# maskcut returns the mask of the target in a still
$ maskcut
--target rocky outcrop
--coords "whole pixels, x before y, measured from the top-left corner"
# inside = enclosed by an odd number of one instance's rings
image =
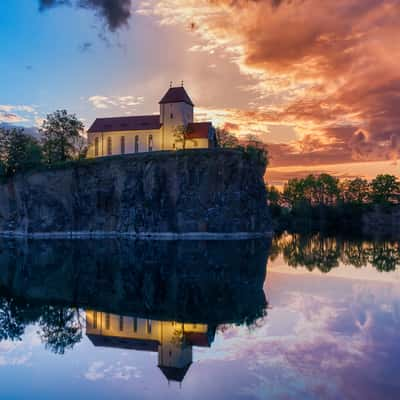
[[[263,179],[265,167],[242,151],[218,149],[171,152],[147,153],[86,160],[55,168],[18,175],[0,186],[0,232],[8,234],[30,235],[47,234],[79,235],[112,234],[147,235],[214,235],[219,234],[255,236],[271,231],[270,222],[266,205],[266,194]]]

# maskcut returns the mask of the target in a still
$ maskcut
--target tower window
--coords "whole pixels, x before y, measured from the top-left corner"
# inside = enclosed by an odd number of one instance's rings
[[[97,313],[95,310],[93,313],[93,328],[96,329],[97,329]]]
[[[137,134],[135,137],[135,153],[138,153],[139,151],[139,137]]]
[[[112,155],[112,138],[110,137],[108,137],[107,142],[107,155]]]
[[[97,157],[99,154],[99,138],[97,137],[96,136],[94,145],[95,149],[95,156]]]
[[[134,332],[137,332],[138,326],[138,320],[139,319],[135,318],[133,320],[133,328]]]
[[[172,112],[170,115],[170,119],[173,119],[174,116]]]
[[[108,312],[105,316],[105,326],[108,331],[110,328],[110,315]]]
[[[124,327],[124,323],[123,316],[120,316],[119,319],[119,330],[122,331],[123,331]]]
[[[121,136],[120,141],[121,154],[125,154],[125,136]]]
[[[151,135],[149,135],[148,142],[148,150],[150,153],[153,149],[153,136]]]

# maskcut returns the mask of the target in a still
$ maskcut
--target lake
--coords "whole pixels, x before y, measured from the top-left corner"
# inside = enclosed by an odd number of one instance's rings
[[[283,235],[272,240],[230,241],[206,241],[56,240],[0,240],[0,383],[2,399],[69,399],[73,398],[120,399],[399,399],[400,394],[400,247],[397,241],[315,236]]]

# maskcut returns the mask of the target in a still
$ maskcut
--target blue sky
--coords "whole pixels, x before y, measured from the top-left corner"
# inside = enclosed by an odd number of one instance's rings
[[[400,46],[392,39],[400,34],[397,16],[400,11],[400,0],[349,0],[345,2],[310,0],[247,2],[224,0],[116,0],[112,2],[99,0],[68,0],[69,5],[59,5],[65,0],[1,0],[0,5],[0,121],[26,126],[39,125],[46,114],[64,108],[80,117],[88,128],[96,117],[158,113],[158,102],[172,81],[177,84],[184,80],[185,86],[197,107],[194,115],[197,120],[212,120],[214,125],[224,127],[238,135],[254,134],[269,145],[271,160],[270,172],[277,168],[291,168],[290,175],[327,171],[340,176],[351,176],[354,163],[364,163],[367,179],[384,170],[399,175],[398,160],[400,154],[399,81]],[[126,11],[123,21],[110,30],[110,10]],[[54,4],[50,8],[40,11],[40,1]],[[278,181],[288,172],[275,170]]]

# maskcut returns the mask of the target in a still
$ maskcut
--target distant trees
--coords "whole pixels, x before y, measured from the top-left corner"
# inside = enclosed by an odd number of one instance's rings
[[[387,213],[394,207],[400,205],[400,182],[394,175],[379,175],[370,182],[362,178],[340,181],[336,178],[328,174],[310,175],[303,178],[295,178],[288,181],[281,192],[272,187],[267,186],[267,196],[271,214],[274,220],[276,230],[309,231],[322,230],[353,231],[359,229],[363,224],[369,223],[364,217],[371,211]]]
[[[295,208],[305,204],[309,206],[336,206],[343,204],[363,205],[368,204],[400,204],[400,181],[394,175],[379,175],[369,183],[366,179],[357,178],[350,180],[346,180],[340,183],[338,179],[328,174],[321,174],[319,175],[309,175],[303,179],[295,178],[288,181],[284,188],[279,200],[280,204],[285,204],[291,208]]]
[[[82,135],[84,128],[83,124],[74,114],[70,114],[65,110],[58,110],[51,114],[48,114],[46,119],[44,121],[41,129],[43,153],[46,164],[51,164],[59,162],[64,162],[75,158],[79,158],[82,152],[83,151],[78,149],[81,148]]]

